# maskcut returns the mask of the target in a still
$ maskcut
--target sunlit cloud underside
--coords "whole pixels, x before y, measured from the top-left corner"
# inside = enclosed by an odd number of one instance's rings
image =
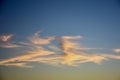
[[[29,64],[30,63],[34,62],[47,64],[55,66],[67,65],[72,66],[78,66],[78,65],[83,63],[92,62],[98,64],[99,64],[104,61],[110,59],[115,59],[120,60],[120,55],[118,54],[110,54],[100,53],[100,51],[98,55],[98,53],[91,53],[93,54],[86,52],[89,50],[93,50],[100,49],[102,48],[88,48],[82,47],[78,41],[79,40],[83,38],[82,36],[64,36],[56,37],[58,36],[42,37],[42,39],[39,35],[39,32],[37,32],[31,36],[27,38],[28,40],[29,41],[15,42],[10,39],[12,39],[14,35],[13,34],[1,35],[0,38],[0,47],[5,48],[15,49],[18,48],[27,48],[25,51],[25,49],[20,52],[24,52],[24,55],[21,55],[7,59],[3,59],[0,61],[0,65],[3,66],[11,66],[22,67],[31,68],[34,66]],[[120,52],[120,48],[116,48],[118,49],[113,49],[113,52],[119,53]],[[56,42],[58,43],[53,43]]]

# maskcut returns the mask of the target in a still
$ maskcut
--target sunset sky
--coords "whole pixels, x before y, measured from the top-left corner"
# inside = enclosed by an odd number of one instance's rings
[[[0,25],[1,23],[0,30],[0,80],[120,80],[120,35],[119,37],[120,31],[120,0],[0,0]]]

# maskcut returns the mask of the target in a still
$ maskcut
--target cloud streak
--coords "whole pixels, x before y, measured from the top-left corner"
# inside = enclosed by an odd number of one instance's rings
[[[8,34],[6,35],[1,35],[0,38],[0,47],[5,48],[16,48],[21,47],[21,46],[14,43],[10,41],[12,39],[13,35],[14,34]]]
[[[17,48],[22,46],[10,43],[2,43],[4,44],[0,44],[0,47],[5,48]]]
[[[119,53],[120,53],[120,48],[117,48],[113,50],[114,52]]]
[[[19,42],[20,45],[22,45],[22,48],[26,47],[29,49],[25,50],[22,51],[26,53],[23,55],[18,55],[18,56],[7,59],[4,59],[0,61],[0,65],[5,66],[11,66],[22,67],[31,68],[34,66],[29,64],[29,63],[33,62],[42,63],[50,65],[58,66],[63,65],[76,66],[83,63],[92,62],[97,64],[101,64],[101,62],[102,62],[109,59],[115,59],[120,60],[120,55],[106,54],[103,53],[99,54],[95,53],[91,54],[85,51],[88,50],[92,50],[97,49],[99,48],[88,48],[82,47],[78,41],[79,40],[84,37],[80,36],[62,36],[58,38],[59,37],[53,37],[55,36],[49,37],[45,37],[41,38],[39,35],[39,32],[38,32],[28,38],[29,40],[29,42]],[[58,46],[54,44],[53,46],[52,42],[56,40],[58,40],[60,44],[59,46]]]
[[[55,37],[50,37],[40,38],[39,35],[40,32],[36,32],[33,36],[29,37],[29,41],[30,39],[31,43],[36,44],[42,44],[40,45],[49,44],[53,39],[54,41]]]
[[[6,42],[10,40],[13,36],[13,34],[9,34],[5,35],[1,35],[0,37],[0,41]]]

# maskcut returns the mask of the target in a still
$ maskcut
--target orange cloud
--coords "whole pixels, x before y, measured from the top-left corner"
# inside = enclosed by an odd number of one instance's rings
[[[64,49],[62,50],[66,52],[67,51],[70,49],[79,49],[80,48],[79,43],[75,42],[76,41],[72,42],[71,40],[81,39],[80,38],[82,37],[80,36],[62,36],[61,39],[61,48]]]
[[[17,48],[22,46],[10,43],[2,43],[1,45],[0,43],[0,47],[5,48]]]
[[[32,66],[25,65],[27,64],[25,63],[9,63],[5,64],[1,64],[4,66],[12,66],[25,68],[32,68]]]
[[[6,42],[12,38],[13,34],[7,34],[9,35],[4,35],[0,36],[0,40],[4,42]]]
[[[7,34],[9,35],[4,35],[0,36],[0,42],[1,40],[0,45],[0,47],[5,48],[16,48],[21,47],[21,46],[9,41],[13,36],[13,34]]]
[[[36,32],[33,36],[29,37],[29,41],[30,39],[31,43],[36,44],[49,44],[53,39],[54,41],[55,37],[50,37],[40,38],[39,35],[40,32]]]
[[[9,59],[5,59],[5,60],[0,61],[0,65],[4,65],[4,66],[14,66],[15,65],[15,66],[20,66],[20,64],[18,65],[18,63],[21,63],[21,61],[25,61],[26,62],[26,61],[29,62],[29,61],[31,62],[32,61],[32,59],[37,59],[37,57],[44,57],[49,55],[55,54],[54,52],[48,51],[42,48],[38,48],[37,46],[35,50],[32,50],[32,51],[27,51],[27,54],[25,55],[14,57]],[[24,65],[21,65],[21,66],[26,66],[24,62]],[[16,62],[18,62],[17,64]],[[10,63],[12,64],[10,65]],[[33,61],[34,62],[34,60]],[[13,64],[14,63],[14,65]],[[15,63],[14,62],[15,62]],[[9,64],[9,65],[8,64]],[[16,64],[16,65],[15,64]]]
[[[39,37],[39,32],[38,32],[33,35],[34,36],[29,37],[30,42],[18,42],[19,44],[23,46],[23,48],[25,47],[29,48],[25,51],[24,50],[21,52],[25,52],[25,55],[17,56],[12,58],[6,59],[0,61],[0,65],[7,66],[11,66],[22,67],[31,68],[34,66],[30,65],[31,66],[27,65],[32,62],[36,62],[41,63],[52,65],[58,65],[63,64],[71,66],[76,66],[83,63],[91,62],[99,64],[105,60],[110,59],[116,59],[120,60],[120,55],[104,54],[103,53],[99,54],[96,53],[90,54],[87,52],[85,51],[87,50],[102,49],[100,48],[88,48],[82,47],[78,41],[76,41],[82,38],[81,36],[63,36],[59,37],[60,41],[59,39],[61,46],[60,44],[58,48],[58,46],[54,44],[53,46],[52,42],[53,40],[58,40],[58,38],[56,39],[56,37],[45,37],[43,38]],[[14,44],[6,43],[6,47],[4,44],[4,47],[9,48],[15,47],[19,47],[19,46]],[[47,46],[42,46],[45,45]],[[118,50],[119,52],[119,49]]]
[[[103,56],[98,55],[94,54],[88,54],[84,52],[83,51],[83,50],[87,50],[92,48],[82,48],[79,44],[79,43],[72,41],[70,40],[74,40],[79,38],[77,37],[72,37],[70,38],[66,37],[68,38],[62,37],[61,44],[62,49],[65,54],[62,56],[63,60],[62,62],[63,64],[74,65],[78,63],[92,62],[99,63],[104,60],[105,60],[105,57]]]
[[[117,53],[120,53],[120,48],[118,48],[116,49],[112,50]]]

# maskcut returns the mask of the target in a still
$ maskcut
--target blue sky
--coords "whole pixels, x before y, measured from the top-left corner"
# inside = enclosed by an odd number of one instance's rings
[[[119,17],[120,11],[120,5],[119,1],[115,0],[100,0],[102,1],[94,0],[90,1],[84,0],[74,0],[76,1],[69,0],[71,1],[63,0],[52,0],[48,1],[40,0],[32,1],[34,0],[27,1],[29,0],[22,1],[18,1],[14,0],[10,1],[11,0],[5,0],[7,1],[3,1],[2,9],[1,10],[2,28],[0,32],[3,33],[13,33],[19,35],[26,36],[39,30],[42,30],[44,35],[82,35],[88,37],[88,38],[97,39],[98,42],[94,42],[98,44],[100,42],[104,44],[106,43],[108,46],[105,47],[113,46],[117,46],[117,45],[120,40],[120,38],[118,37],[119,31],[120,33],[119,29],[120,23],[119,24],[120,19],[120,15]]]
[[[63,42],[62,48],[64,53],[69,53],[65,51],[66,47],[63,45],[67,45],[71,46],[66,48],[68,49],[73,48],[73,49],[77,47],[76,42],[77,40],[80,45],[80,47],[78,48],[86,49],[84,53],[91,57],[91,53],[100,54],[98,58],[104,57],[109,59],[110,57],[110,60],[106,61],[99,59],[103,61],[103,65],[97,66],[99,62],[96,65],[88,63],[84,64],[79,64],[81,65],[76,68],[70,67],[63,65],[62,69],[58,67],[53,67],[50,65],[46,65],[39,63],[28,63],[34,65],[38,68],[36,69],[33,68],[34,73],[32,74],[28,74],[30,72],[25,72],[24,73],[23,68],[16,68],[15,66],[11,67],[10,66],[4,67],[4,65],[1,66],[1,74],[6,77],[10,78],[9,74],[11,73],[12,78],[10,79],[14,80],[18,79],[13,75],[17,75],[19,77],[17,73],[22,73],[27,74],[24,76],[22,76],[23,80],[27,79],[27,75],[33,75],[31,76],[35,77],[35,73],[41,74],[42,75],[46,74],[51,76],[48,77],[52,77],[51,80],[55,80],[60,77],[63,77],[62,79],[71,80],[69,79],[71,78],[65,78],[61,74],[66,73],[68,74],[65,76],[72,75],[71,79],[83,79],[89,80],[89,78],[96,80],[103,79],[101,76],[105,76],[105,80],[118,80],[118,78],[116,78],[120,75],[119,66],[118,68],[120,62],[118,58],[115,57],[119,56],[120,50],[120,36],[119,38],[120,30],[120,1],[118,0],[3,0],[2,2],[1,0],[0,16],[0,20],[1,24],[0,28],[0,53],[1,59],[5,59],[5,61],[9,58],[18,57],[16,56],[27,55],[25,51],[31,50],[31,47],[36,49],[36,44],[43,45],[45,44],[42,48],[44,47],[46,49],[46,43],[48,47],[48,43],[56,45],[59,49],[60,47],[59,43],[63,41]],[[60,73],[56,71],[56,72],[53,71],[56,75],[50,75],[50,73],[52,69],[57,69],[55,68],[60,69]],[[93,75],[88,76],[91,73],[86,73],[88,77],[88,78],[82,77],[84,78],[79,78],[84,75],[85,76],[85,72],[90,72],[93,70]],[[46,78],[41,76],[41,77],[37,77],[40,75],[37,75],[37,76],[36,80],[39,79],[46,80]],[[44,69],[42,73],[36,70],[40,68],[37,66],[41,66],[40,70],[41,69]],[[62,61],[62,64],[66,64],[71,65],[67,62]],[[105,73],[109,73],[110,75],[100,75],[101,72],[101,74]],[[83,68],[82,73],[80,73],[78,70]],[[6,68],[10,70],[10,72],[6,72]],[[69,44],[75,44],[76,46],[74,47]],[[70,74],[71,68],[74,72]],[[17,70],[16,72],[12,71],[12,69]],[[61,37],[62,41],[57,39]],[[111,58],[108,54],[112,55],[112,60]],[[94,77],[92,76],[97,73],[97,75],[93,78]],[[4,79],[3,77],[3,80],[10,80],[6,78]],[[56,49],[56,46],[52,47],[52,48]],[[58,50],[58,54],[62,52]],[[107,58],[106,55],[100,55],[102,54],[107,54]],[[97,68],[97,71],[93,69],[96,68]],[[109,69],[108,66],[112,66]],[[113,72],[117,73],[115,74],[111,73]],[[80,76],[77,74],[81,74],[82,75]],[[78,39],[78,35],[79,37],[81,39]],[[1,64],[3,64],[2,61],[0,63]],[[109,76],[111,75],[114,75],[110,77]],[[3,36],[5,36],[4,40]],[[87,56],[81,55],[85,57]],[[91,61],[88,59],[87,57],[88,61]],[[94,59],[92,62],[94,63]],[[110,69],[115,68],[112,70]],[[72,38],[73,42],[71,40]],[[93,68],[91,68],[92,65]],[[53,41],[55,42],[50,42]],[[22,48],[20,47],[23,46]],[[19,57],[17,58],[20,59]],[[29,59],[24,59],[27,60]],[[70,60],[69,58],[68,61]]]

